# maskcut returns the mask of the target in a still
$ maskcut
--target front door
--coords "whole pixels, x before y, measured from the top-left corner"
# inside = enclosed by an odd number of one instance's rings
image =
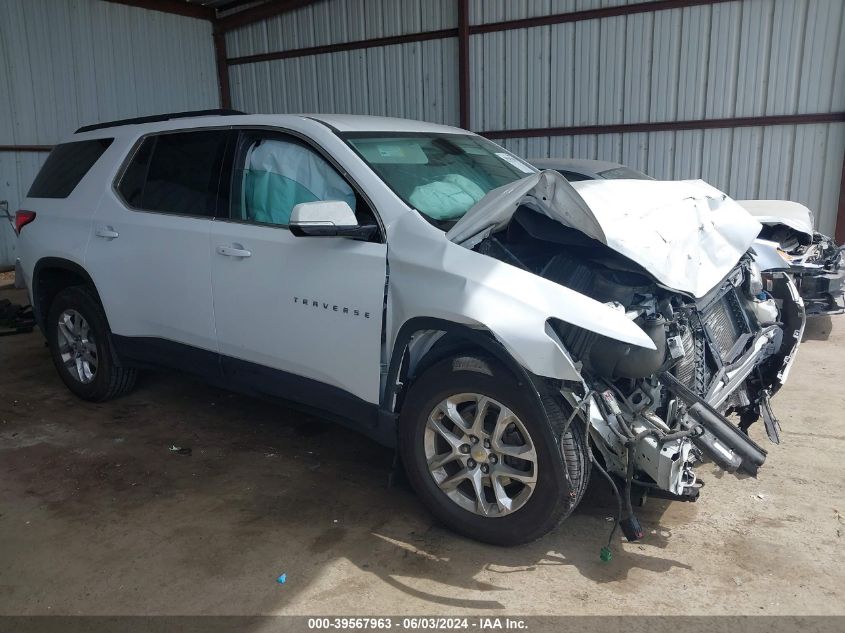
[[[210,234],[212,285],[217,336],[225,375],[254,391],[284,397],[353,418],[369,409],[379,401],[382,322],[386,274],[386,246],[380,238],[368,242],[336,237],[296,237],[286,228],[293,208],[297,203],[321,200],[342,200],[351,204],[361,224],[375,223],[373,212],[356,190],[316,149],[294,137],[268,131],[242,132],[236,144],[232,171],[229,220],[214,220]]]

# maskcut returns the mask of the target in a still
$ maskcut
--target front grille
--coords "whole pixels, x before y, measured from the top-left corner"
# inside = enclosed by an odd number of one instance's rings
[[[735,290],[731,288],[704,313],[702,321],[707,329],[719,355],[724,358],[731,349],[741,335],[747,332],[747,325],[742,316],[740,304]]]

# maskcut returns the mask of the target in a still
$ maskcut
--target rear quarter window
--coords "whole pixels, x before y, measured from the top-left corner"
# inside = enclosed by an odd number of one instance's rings
[[[51,152],[35,179],[28,193],[29,198],[65,198],[69,196],[83,178],[111,144],[114,138],[103,138],[93,140],[72,142],[57,145]]]

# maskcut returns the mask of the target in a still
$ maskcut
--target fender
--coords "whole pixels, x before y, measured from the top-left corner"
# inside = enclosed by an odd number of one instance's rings
[[[46,269],[58,269],[66,271],[81,278],[86,283],[96,290],[96,287],[91,277],[85,269],[78,263],[64,258],[54,257],[45,257],[38,260],[33,269],[31,289],[31,297],[35,319],[39,326],[43,332],[46,314],[42,312],[39,293],[43,291],[43,285],[40,279],[40,274]]]
[[[406,351],[413,336],[421,331],[437,331],[444,332],[445,336],[453,335],[468,342],[489,354],[504,365],[514,376],[519,386],[527,388],[527,392],[542,412],[546,410],[541,393],[542,378],[531,373],[518,363],[497,340],[486,331],[472,328],[465,325],[431,317],[418,317],[408,321],[400,328],[392,351],[388,373],[379,408],[379,426],[381,433],[378,440],[388,446],[394,446],[396,432],[398,428],[398,415],[399,377]]]
[[[566,287],[529,272],[450,242],[441,232],[436,240],[416,235],[416,227],[406,225],[392,234],[393,248],[389,252],[390,268],[386,336],[388,349],[394,350],[399,328],[416,317],[430,317],[490,332],[517,364],[536,376],[581,382],[580,372],[550,325],[549,320],[556,319],[625,343],[654,350],[656,345],[647,334],[620,311]]]
[[[519,383],[531,385],[533,393],[538,391],[535,384],[540,378],[530,373],[513,358],[507,351],[488,331],[472,328],[466,325],[431,317],[419,317],[408,320],[400,329],[393,347],[388,370],[385,388],[383,390],[380,406],[383,410],[395,411],[394,399],[398,396],[397,384],[405,353],[413,336],[418,333],[426,331],[437,331],[466,341],[474,346],[487,352],[511,371]]]

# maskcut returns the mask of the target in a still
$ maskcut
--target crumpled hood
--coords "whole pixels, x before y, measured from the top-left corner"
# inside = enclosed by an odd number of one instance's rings
[[[490,234],[505,227],[519,206],[525,205],[601,242],[640,265],[668,288],[702,297],[725,277],[751,245],[761,229],[761,225],[743,208],[725,194],[702,181],[593,180],[571,184],[556,171],[546,170],[491,191],[467,212],[447,234],[447,238],[470,249]]]

